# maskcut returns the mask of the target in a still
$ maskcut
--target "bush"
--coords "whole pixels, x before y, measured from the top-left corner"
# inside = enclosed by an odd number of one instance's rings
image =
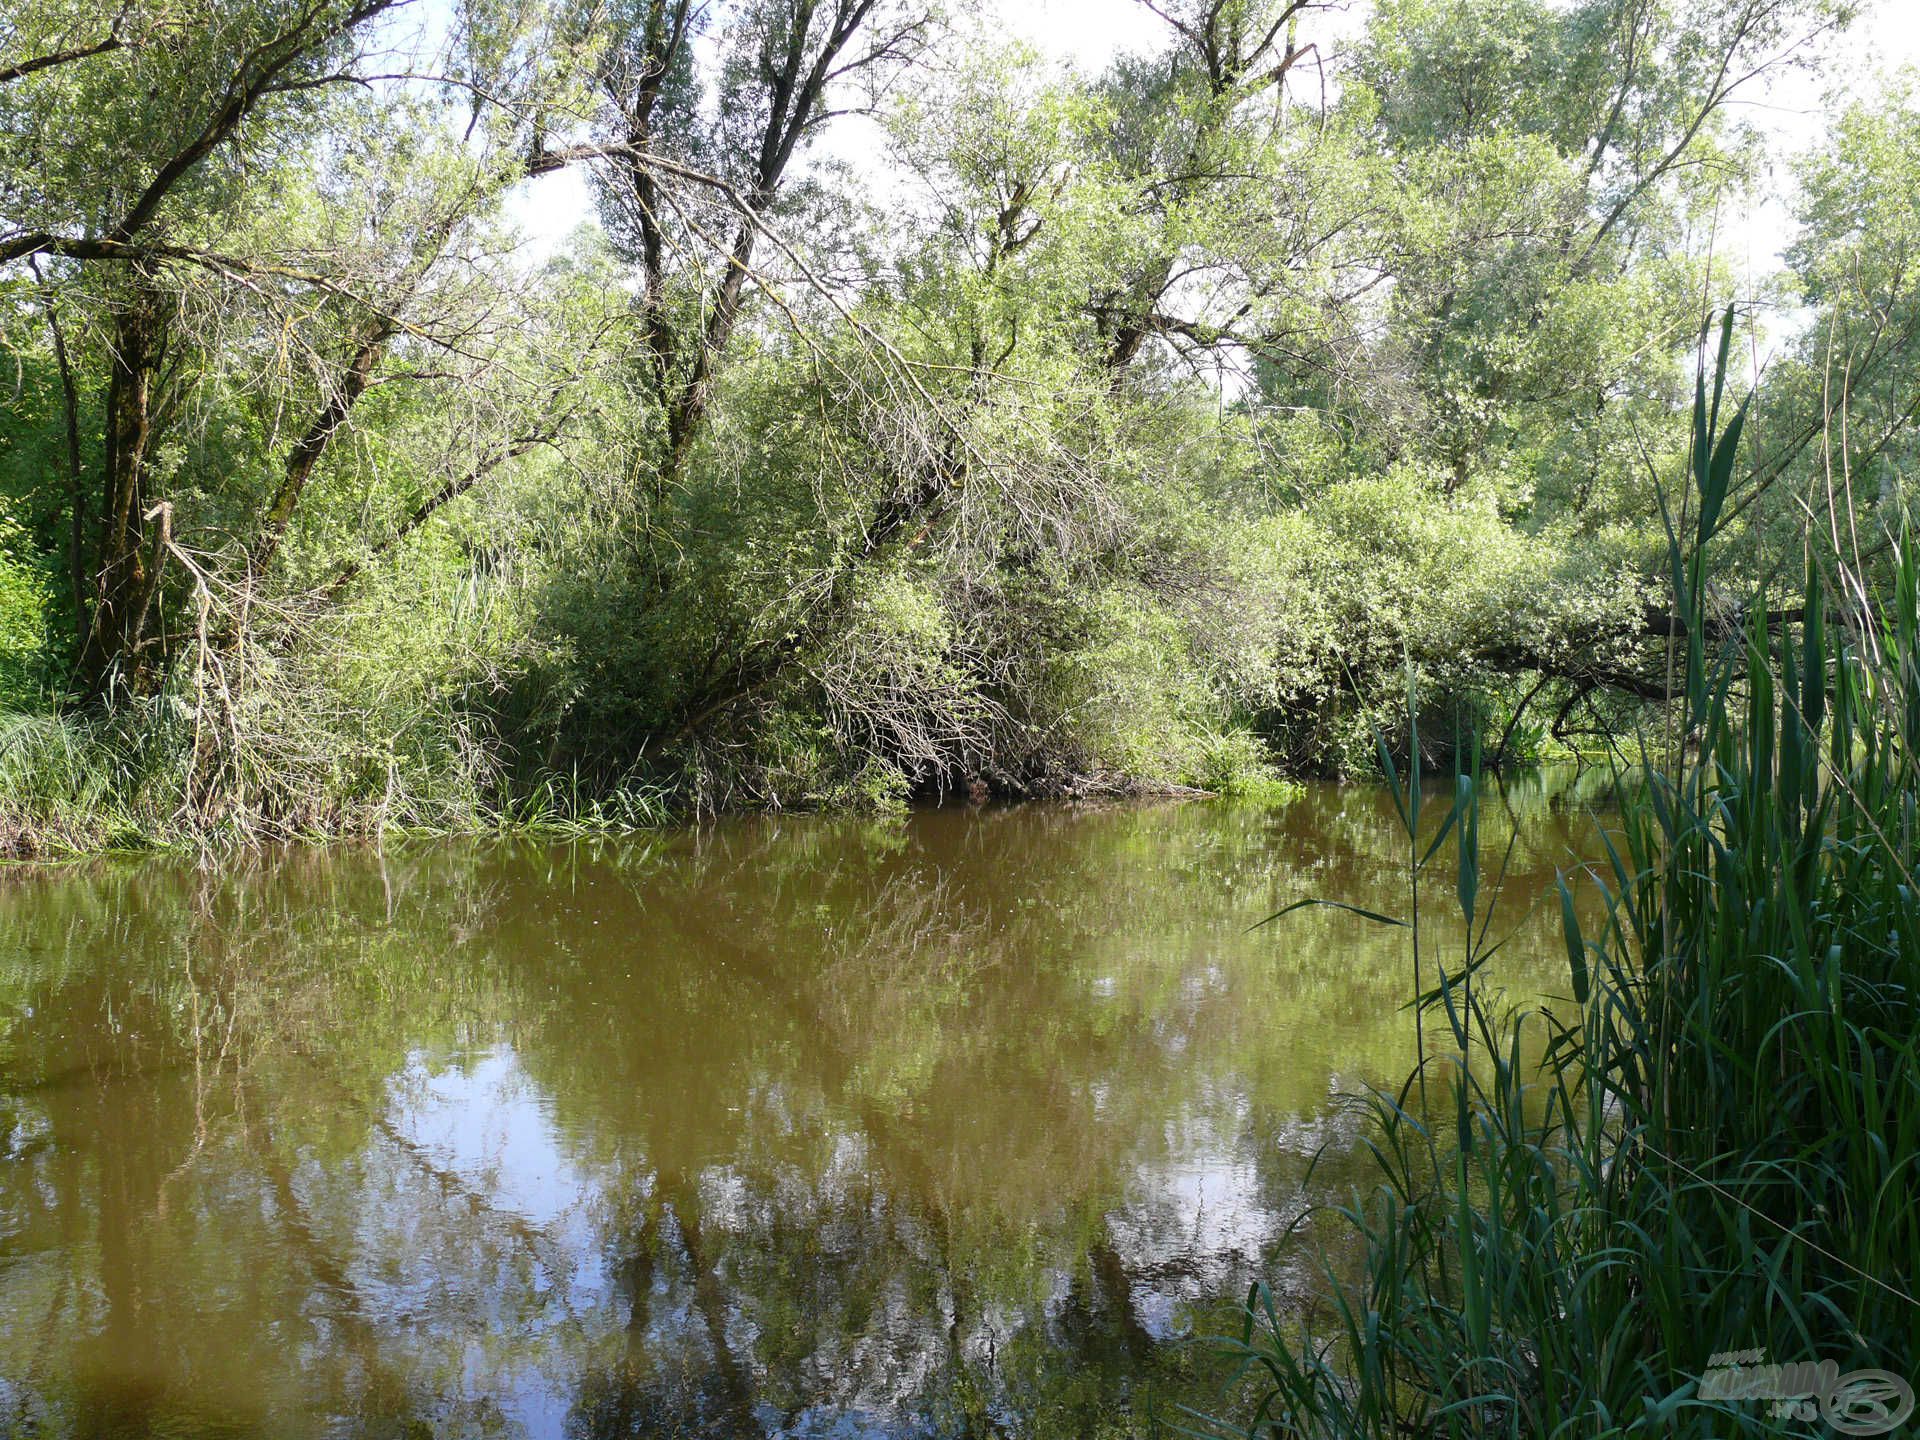
[[[27,709],[37,700],[47,633],[49,602],[44,576],[28,557],[25,532],[15,519],[0,510],[0,711]]]

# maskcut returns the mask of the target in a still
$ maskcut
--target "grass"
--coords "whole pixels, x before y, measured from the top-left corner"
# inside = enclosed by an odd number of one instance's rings
[[[53,714],[0,713],[0,855],[42,856],[151,845],[170,833],[181,785],[177,770],[180,751],[159,723],[124,724]]]
[[[1253,1400],[1244,1421],[1190,1419],[1191,1433],[1318,1437],[1744,1435],[1885,1433],[1920,1381],[1920,1204],[1920,889],[1913,874],[1920,849],[1920,567],[1906,545],[1874,586],[1832,557],[1806,565],[1803,620],[1795,627],[1715,623],[1705,595],[1745,409],[1721,425],[1727,330],[1717,371],[1697,392],[1684,538],[1669,524],[1675,612],[1686,621],[1672,734],[1616,776],[1619,821],[1596,872],[1560,884],[1573,1012],[1506,1013],[1476,989],[1491,914],[1480,902],[1477,765],[1467,763],[1439,820],[1421,816],[1419,775],[1391,776],[1408,838],[1409,904],[1415,941],[1417,1005],[1439,1041],[1398,1093],[1372,1096],[1377,1187],[1338,1208],[1359,1265],[1326,1265],[1325,1303],[1306,1315],[1285,1313],[1256,1285],[1239,1334],[1222,1341]],[[1453,897],[1469,938],[1458,955],[1420,954],[1421,877],[1442,852],[1458,863]],[[1801,1399],[1746,1398],[1717,1356],[1787,1364],[1833,1361],[1833,1372],[1800,1379]]]
[[[371,835],[407,836],[489,832],[577,835],[649,828],[669,822],[677,814],[667,792],[634,780],[609,788],[583,788],[577,776],[545,773],[523,787],[509,788],[481,748],[388,742],[375,748],[324,735],[293,756],[244,736],[219,752],[220,773],[210,779],[206,762],[214,747],[196,743],[194,725],[163,697],[157,702],[128,703],[107,714],[0,712],[0,858],[59,859],[112,850],[176,849],[223,851],[257,844]]]

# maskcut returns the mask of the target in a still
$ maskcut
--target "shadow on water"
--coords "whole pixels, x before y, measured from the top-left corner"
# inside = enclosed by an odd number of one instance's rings
[[[1182,1337],[1214,1329],[1256,1272],[1299,1300],[1316,1274],[1303,1216],[1361,1179],[1349,1092],[1403,1075],[1412,1051],[1408,965],[1395,933],[1316,913],[1249,934],[1251,922],[1308,894],[1399,909],[1403,861],[1384,794],[1329,786],[1281,808],[1207,805],[926,812],[895,823],[766,818],[615,842],[450,844],[285,853],[210,872],[162,860],[8,878],[0,895],[0,1427],[49,1435],[1080,1435],[1146,1433],[1155,1406],[1217,1395],[1214,1366]],[[1553,781],[1511,786],[1482,836],[1488,854],[1514,844],[1504,923],[1519,929],[1499,977],[1521,1001],[1557,990],[1557,915],[1537,903],[1591,826]]]

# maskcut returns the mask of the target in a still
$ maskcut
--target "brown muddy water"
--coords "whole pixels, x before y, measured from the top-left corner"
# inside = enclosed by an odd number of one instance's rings
[[[1414,1055],[1405,934],[1321,910],[1248,931],[1276,907],[1311,894],[1398,914],[1405,909],[1404,845],[1384,791],[1322,787],[1291,803],[933,811],[890,822],[765,818],[616,841],[431,843],[287,852],[207,869],[167,858],[0,875],[0,1433],[60,1436],[1084,1436],[1164,1433],[1181,1402],[1231,1411],[1218,1358],[1194,1339],[1222,1329],[1255,1276],[1298,1305],[1320,1284],[1313,1209],[1368,1183],[1353,1092],[1404,1077]],[[1517,1003],[1566,992],[1552,874],[1591,849],[1592,820],[1557,780],[1534,779],[1488,802],[1481,843],[1490,870],[1515,837],[1496,934],[1517,931],[1493,971]],[[1445,915],[1452,875],[1435,871],[1423,909]]]

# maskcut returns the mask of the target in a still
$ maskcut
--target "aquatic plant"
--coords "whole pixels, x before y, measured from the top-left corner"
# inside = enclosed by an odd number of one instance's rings
[[[1920,1341],[1920,1213],[1909,1193],[1920,1164],[1920,801],[1920,566],[1906,537],[1889,536],[1881,571],[1810,548],[1799,606],[1719,611],[1710,600],[1711,544],[1725,519],[1745,405],[1721,425],[1731,320],[1711,380],[1698,382],[1683,516],[1668,523],[1675,648],[1673,726],[1618,769],[1602,867],[1559,884],[1573,1012],[1507,1013],[1471,984],[1488,951],[1475,832],[1480,791],[1470,763],[1433,835],[1422,832],[1417,772],[1394,784],[1408,840],[1412,884],[1450,837],[1468,946],[1453,971],[1433,962],[1415,1004],[1446,1019],[1439,1044],[1397,1093],[1371,1096],[1378,1185],[1337,1210],[1359,1244],[1356,1270],[1326,1264],[1325,1304],[1302,1316],[1283,1312],[1263,1285],[1249,1293],[1242,1331],[1223,1342],[1252,1398],[1245,1421],[1189,1419],[1190,1433],[1272,1436],[1695,1435],[1814,1433],[1821,1418],[1884,1434],[1910,1413]],[[1431,1072],[1444,1070],[1450,1104],[1422,1104]]]

